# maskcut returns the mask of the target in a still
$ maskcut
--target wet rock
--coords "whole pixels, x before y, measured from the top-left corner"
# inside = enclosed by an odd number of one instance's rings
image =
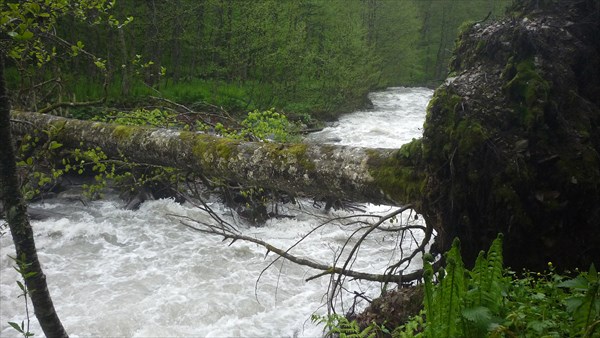
[[[364,328],[373,323],[386,326],[390,332],[395,328],[407,322],[409,318],[418,314],[423,307],[423,301],[424,293],[422,285],[403,287],[396,290],[390,291],[373,301],[370,306],[365,309],[360,315],[350,319],[355,319],[360,327]]]
[[[505,263],[514,268],[545,269],[548,260],[563,268],[586,268],[593,262],[600,263],[600,96],[600,13],[597,0],[556,2],[497,22],[480,24],[461,33],[451,65],[452,78],[437,89],[431,102],[424,128],[423,157],[427,179],[423,206],[426,219],[437,231],[440,250],[447,251],[454,237],[461,238],[464,260],[471,265],[480,251],[489,245],[499,231],[505,234]]]

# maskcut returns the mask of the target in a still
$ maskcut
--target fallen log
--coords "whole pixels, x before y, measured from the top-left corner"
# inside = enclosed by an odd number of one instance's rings
[[[388,149],[362,148],[332,145],[286,144],[267,142],[248,142],[220,137],[204,133],[137,126],[129,126],[71,119],[43,114],[16,111],[11,114],[13,132],[23,135],[38,130],[52,130],[52,137],[66,148],[99,147],[112,159],[126,159],[133,162],[172,167],[201,173],[205,176],[239,183],[246,186],[255,186],[287,192],[293,196],[328,197],[380,204],[399,205],[408,203],[411,196],[422,184],[423,179],[404,151]]]

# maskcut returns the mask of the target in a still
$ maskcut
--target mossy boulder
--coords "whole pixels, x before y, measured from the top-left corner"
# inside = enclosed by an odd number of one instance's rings
[[[511,17],[497,22],[479,23],[464,31],[458,41],[451,67],[452,77],[437,89],[429,106],[422,141],[422,156],[426,178],[422,212],[438,233],[436,248],[443,252],[448,249],[454,236],[461,239],[465,261],[473,263],[480,250],[488,246],[500,231],[505,234],[506,263],[513,268],[543,269],[549,260],[563,267],[585,267],[594,262],[600,264],[600,43],[599,6],[597,1],[566,1],[552,7],[528,9],[527,14]]]

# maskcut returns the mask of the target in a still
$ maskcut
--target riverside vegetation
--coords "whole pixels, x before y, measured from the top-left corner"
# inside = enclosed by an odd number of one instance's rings
[[[11,51],[6,76],[15,108],[36,111],[60,101],[100,102],[97,111],[107,111],[102,107],[147,108],[149,95],[168,98],[198,111],[219,111],[219,106],[232,113],[245,113],[256,109],[263,111],[274,107],[296,121],[307,114],[316,119],[325,120],[365,105],[367,93],[377,88],[404,85],[437,85],[445,76],[451,48],[459,26],[464,20],[479,21],[491,12],[493,17],[501,16],[511,0],[474,0],[470,1],[404,0],[389,1],[377,0],[228,1],[214,0],[192,1],[131,0],[111,2],[107,20],[101,20],[103,13],[96,9],[88,13],[70,12],[67,5],[55,28],[55,33],[44,41],[45,49],[36,49],[32,39],[20,49]],[[35,0],[18,14],[25,20],[46,9]],[[93,109],[87,107],[62,109],[63,113],[85,118]],[[14,36],[27,43],[28,34],[25,29]],[[32,59],[25,54],[36,50],[37,56]]]
[[[473,269],[466,269],[461,258],[459,240],[455,240],[450,250],[445,255],[446,267],[435,274],[431,264],[432,256],[424,258],[425,275],[423,284],[418,286],[424,289],[424,309],[406,323],[396,327],[389,327],[386,322],[363,326],[342,316],[316,317],[312,319],[325,323],[329,335],[344,337],[378,337],[382,336],[401,337],[553,337],[600,337],[600,275],[592,264],[587,271],[569,271],[558,273],[552,263],[548,261],[548,269],[537,273],[524,270],[518,273],[503,267],[502,248],[502,235],[498,235],[486,253],[481,251]]]
[[[129,17],[118,19],[111,16],[105,32],[98,28],[101,37],[117,37],[121,44],[120,49],[109,55],[122,55],[121,60],[115,62],[115,58],[99,57],[93,51],[96,42],[100,47],[102,41],[90,40],[88,47],[78,41],[66,47],[70,52],[58,55],[53,48],[43,49],[34,43],[29,50],[11,50],[8,76],[12,87],[13,101],[17,106],[28,109],[50,110],[52,101],[81,99],[92,100],[102,97],[106,99],[112,91],[112,97],[134,97],[128,104],[136,103],[135,88],[158,95],[160,99],[177,98],[199,110],[206,110],[248,112],[260,107],[259,111],[248,115],[248,122],[240,127],[241,133],[236,132],[235,122],[225,126],[220,120],[229,118],[221,113],[216,121],[208,119],[199,123],[197,119],[186,128],[202,128],[206,125],[221,134],[243,138],[251,137],[252,133],[244,132],[244,128],[255,127],[261,138],[280,139],[288,135],[264,128],[264,124],[274,123],[277,128],[290,125],[286,117],[267,109],[273,106],[307,119],[303,113],[310,112],[321,118],[327,118],[346,108],[346,104],[356,106],[363,103],[364,94],[373,88],[390,84],[423,83],[436,78],[435,73],[443,74],[445,49],[441,43],[435,54],[428,48],[407,49],[414,52],[429,50],[429,56],[426,63],[414,68],[416,72],[398,72],[404,76],[409,76],[405,83],[401,76],[386,80],[381,64],[356,62],[364,60],[384,60],[383,55],[378,58],[373,55],[378,49],[363,48],[377,46],[376,41],[387,41],[377,37],[377,28],[370,29],[369,23],[376,27],[378,21],[371,18],[382,13],[383,2],[367,1],[359,4],[381,5],[360,7],[363,16],[347,22],[336,21],[333,14],[346,11],[340,2],[333,1],[331,7],[315,2],[301,2],[293,4],[305,7],[299,8],[284,6],[288,14],[296,13],[295,9],[302,9],[304,16],[295,18],[289,26],[277,25],[270,27],[257,26],[256,32],[274,32],[285,26],[284,36],[290,40],[304,42],[302,51],[310,51],[311,55],[300,53],[295,49],[280,48],[284,43],[280,40],[262,40],[256,45],[244,43],[256,41],[238,33],[246,27],[238,24],[269,23],[270,17],[257,17],[252,15],[270,13],[264,10],[272,7],[276,2],[267,2],[247,3],[238,8],[235,2],[201,2],[199,7],[193,7],[206,21],[193,23],[199,28],[197,40],[178,39],[190,31],[183,27],[172,27],[181,30],[180,34],[172,34],[177,40],[165,39],[158,35],[159,29],[158,13],[169,12],[160,9],[161,2],[151,1],[137,7],[146,9],[151,13],[143,18],[152,18],[143,31],[150,36],[149,41],[161,42],[157,44],[149,43],[152,48],[148,59],[142,59],[141,55],[131,53],[131,44],[145,39],[128,39],[124,28],[137,22]],[[553,164],[556,157],[524,150],[535,141],[542,145],[554,136],[545,134],[555,130],[547,127],[560,125],[561,119],[555,118],[562,113],[548,102],[553,94],[565,92],[562,88],[552,86],[560,81],[546,81],[545,78],[554,76],[553,68],[546,69],[535,63],[547,54],[537,52],[548,46],[529,34],[536,31],[536,25],[544,26],[537,16],[533,18],[539,21],[521,20],[522,25],[514,36],[526,36],[517,41],[515,50],[503,51],[518,58],[499,58],[492,55],[496,43],[505,41],[493,38],[475,43],[475,34],[468,30],[464,34],[464,39],[458,43],[457,49],[463,51],[462,57],[453,58],[453,72],[457,72],[459,79],[438,90],[429,110],[428,123],[425,128],[426,136],[423,141],[416,141],[410,146],[404,148],[405,156],[414,159],[415,154],[429,161],[429,182],[437,187],[425,186],[414,190],[429,189],[431,201],[451,201],[453,205],[461,206],[472,205],[469,199],[474,194],[460,187],[474,186],[471,181],[477,181],[479,186],[486,187],[487,176],[474,176],[477,170],[466,170],[474,175],[464,176],[462,181],[456,179],[457,166],[467,168],[474,162],[465,160],[480,150],[479,144],[489,145],[488,154],[498,154],[501,144],[492,138],[484,119],[477,121],[474,107],[478,107],[480,102],[476,100],[469,101],[462,98],[474,96],[468,91],[475,87],[489,89],[483,85],[492,85],[496,89],[501,88],[501,94],[490,89],[488,93],[495,93],[492,99],[508,97],[508,105],[498,105],[498,110],[505,106],[515,107],[507,114],[497,116],[507,116],[520,128],[512,128],[531,134],[531,142],[518,136],[507,141],[510,154],[515,153],[518,158],[517,162],[519,179],[536,179],[535,170],[542,165]],[[543,273],[526,272],[515,274],[501,268],[501,252],[497,240],[485,257],[480,255],[472,270],[465,269],[459,251],[459,243],[455,241],[446,257],[447,266],[436,275],[425,262],[425,315],[416,317],[395,332],[381,324],[364,329],[340,317],[325,318],[327,324],[335,323],[330,331],[343,335],[368,335],[387,332],[398,335],[459,336],[479,336],[483,334],[502,336],[537,336],[541,335],[558,336],[570,335],[593,336],[598,333],[598,275],[593,266],[586,272],[556,272],[553,266],[548,266],[550,270]],[[106,166],[106,160],[101,153],[101,149],[83,149],[74,152],[73,162],[64,161],[65,170],[85,171],[82,166],[98,169],[101,173],[110,175],[113,170]],[[448,218],[443,214],[437,214],[442,220],[437,225],[453,227],[462,222],[468,227],[450,230],[481,229],[480,215],[495,215],[481,211],[482,207],[475,210],[470,209],[460,213],[451,211],[450,216],[455,217],[462,216],[459,220]],[[461,73],[480,60],[501,63],[500,77],[496,79],[494,73],[478,73],[482,86],[477,86],[469,82],[472,78]],[[145,121],[156,121],[172,126],[181,122],[178,118],[164,113],[163,109],[146,108],[133,110],[130,118],[135,119],[137,115],[147,116]],[[533,200],[523,197],[523,201],[540,201],[550,212],[542,213],[552,218],[564,208],[565,203],[552,203],[561,195],[551,191],[541,191]],[[168,41],[173,46],[171,60],[182,60],[186,54],[196,68],[169,67],[152,57],[160,55],[168,49],[163,41]],[[519,195],[505,184],[522,185],[520,181],[508,182],[504,179],[502,189],[494,189],[500,201],[510,207],[519,206]],[[74,21],[95,21],[93,10],[90,16],[61,17],[59,29],[76,28],[60,32],[68,36],[69,32],[76,32],[79,24]],[[21,16],[15,20],[33,23],[27,15],[37,17],[43,23],[49,16],[31,2],[27,11],[16,12]],[[29,141],[42,146],[45,151],[61,150],[61,145],[51,139],[52,131],[46,131],[48,138],[33,135]],[[195,59],[190,51],[187,55],[181,47],[192,41],[208,42],[201,46],[214,46],[203,51],[203,60]],[[595,83],[593,78],[581,85],[581,94],[577,97],[578,89],[569,92],[571,96],[566,102],[579,104],[578,98],[589,98]],[[561,175],[561,179],[570,181],[569,189],[579,188],[578,182],[585,182],[590,191],[594,188],[594,177],[588,182],[576,175],[571,175],[569,171],[579,168],[561,167],[569,175]],[[431,26],[432,2],[424,2],[422,26],[424,35],[429,34]],[[93,89],[86,93],[76,91],[86,88],[85,79],[75,79],[74,75],[63,70],[67,68],[86,72],[95,84],[86,87]],[[32,31],[19,28],[10,32],[12,38],[21,41],[34,41]],[[588,168],[598,163],[592,144],[586,147],[584,155]],[[524,208],[505,213],[527,219],[531,216],[531,224],[546,224],[542,222],[535,222],[536,218],[526,213],[532,208],[530,204],[528,210]],[[44,185],[61,171],[50,171],[51,175],[35,177],[36,169],[31,172],[38,181],[36,186]],[[467,260],[473,258],[475,243],[481,243],[481,238],[472,238],[473,241],[463,241],[464,246],[471,246]],[[90,114],[79,109],[71,108],[63,114],[68,114],[89,117],[103,114]],[[582,132],[581,139],[591,138],[595,142],[595,129]],[[176,90],[176,83],[185,83],[191,85],[192,91]],[[106,118],[126,122],[125,115],[118,113],[112,116],[106,114]],[[490,201],[490,210],[506,210],[498,207],[498,200]],[[447,7],[442,6],[442,22],[448,23]],[[23,166],[33,164],[35,157],[24,157]],[[584,107],[573,104],[584,112],[593,111],[593,104]],[[92,65],[76,58],[82,55],[92,58]],[[562,50],[568,57],[577,57],[577,51]],[[203,86],[210,89],[210,94],[197,94]],[[55,37],[53,44],[64,47],[64,41]],[[333,41],[343,41],[351,45],[332,46]],[[102,105],[106,102],[113,105],[118,101],[88,101]],[[165,98],[164,92],[174,88],[174,94]],[[563,165],[578,162],[574,159],[568,162],[562,160],[557,163]],[[459,210],[435,206],[430,210]],[[553,178],[553,167],[542,168],[551,172],[546,177]],[[3,16],[2,27],[16,21],[6,21]],[[585,30],[576,36],[585,38],[588,34]],[[108,26],[117,28],[116,32],[108,33]],[[301,55],[305,59],[295,60],[291,55]],[[442,28],[439,41],[448,33]],[[586,127],[595,128],[595,123],[581,124]],[[127,136],[127,126],[118,129]],[[21,151],[30,151],[23,142]],[[575,192],[566,197],[584,196]],[[571,1],[580,5],[591,1]],[[432,53],[436,55],[435,62],[430,62]],[[580,222],[589,226],[589,220],[585,219]],[[229,46],[246,49],[229,50]],[[214,16],[203,16],[211,10]],[[275,45],[277,53],[269,53]],[[453,149],[451,143],[460,139]],[[438,190],[450,189],[450,194]],[[506,278],[511,275],[520,277],[515,279]],[[350,56],[348,60],[343,58],[336,55]],[[262,195],[254,199],[262,202]],[[359,32],[348,37],[349,32]],[[538,262],[544,257],[534,257]],[[489,26],[493,29],[505,26]],[[33,194],[39,192],[33,186]],[[188,4],[181,2],[183,9]],[[186,74],[195,74],[186,79]],[[303,38],[299,40],[292,39],[299,36]],[[442,118],[441,124],[435,118]],[[183,63],[172,62],[175,66]],[[251,22],[243,21],[251,17]],[[562,24],[562,20],[556,20],[558,24]],[[332,30],[322,30],[323,26]],[[374,44],[364,44],[367,40]],[[523,173],[519,168],[527,168]],[[415,60],[408,57],[402,60]],[[329,19],[321,22],[322,17]],[[583,216],[586,212],[576,213]],[[461,2],[443,2],[454,4]],[[307,17],[313,21],[304,21]],[[226,93],[238,93],[233,96]],[[132,124],[146,123],[138,121]],[[449,177],[440,177],[445,173]],[[494,236],[488,232],[485,236]],[[88,163],[83,157],[88,156]],[[426,11],[428,3],[430,12]],[[169,20],[181,22],[186,20]],[[530,152],[533,158],[529,161]],[[189,94],[187,99],[181,98]],[[221,105],[228,108],[222,110]],[[432,211],[428,216],[436,214]],[[480,173],[488,172],[481,169]],[[187,114],[177,114],[181,117]],[[447,136],[452,138],[443,140]]]

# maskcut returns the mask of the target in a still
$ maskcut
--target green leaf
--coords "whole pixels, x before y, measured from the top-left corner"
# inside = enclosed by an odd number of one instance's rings
[[[23,331],[17,323],[12,322],[8,322],[8,324],[16,330],[21,333],[25,333]]]
[[[576,278],[568,280],[562,282],[557,285],[559,287],[564,287],[579,290],[586,290],[588,287],[588,282],[586,278],[580,275],[576,277]]]
[[[29,279],[27,278],[33,277],[37,275],[37,272],[33,271],[31,271],[23,275],[24,280],[25,279]]]
[[[588,272],[588,281],[591,283],[597,282],[600,277],[597,271],[596,270],[595,265],[592,263]]]
[[[62,147],[62,144],[58,142],[54,141],[51,141],[48,148],[50,150],[52,150]]]
[[[39,4],[35,3],[30,3],[29,5],[29,9],[32,14],[37,15],[40,11],[41,8]]]
[[[554,326],[555,324],[551,321],[548,320],[540,321],[535,320],[530,322],[527,325],[528,328],[533,330],[538,333],[542,332],[546,329]]]
[[[564,302],[568,312],[573,313],[583,304],[584,298],[583,296],[574,296],[565,299]]]
[[[462,313],[463,317],[468,320],[474,322],[476,322],[491,321],[492,315],[490,310],[486,307],[480,306],[476,306],[478,307],[468,308],[463,310]]]
[[[17,40],[23,41],[32,39],[34,35],[31,31],[27,30],[20,34],[17,34],[15,37],[16,41]]]

